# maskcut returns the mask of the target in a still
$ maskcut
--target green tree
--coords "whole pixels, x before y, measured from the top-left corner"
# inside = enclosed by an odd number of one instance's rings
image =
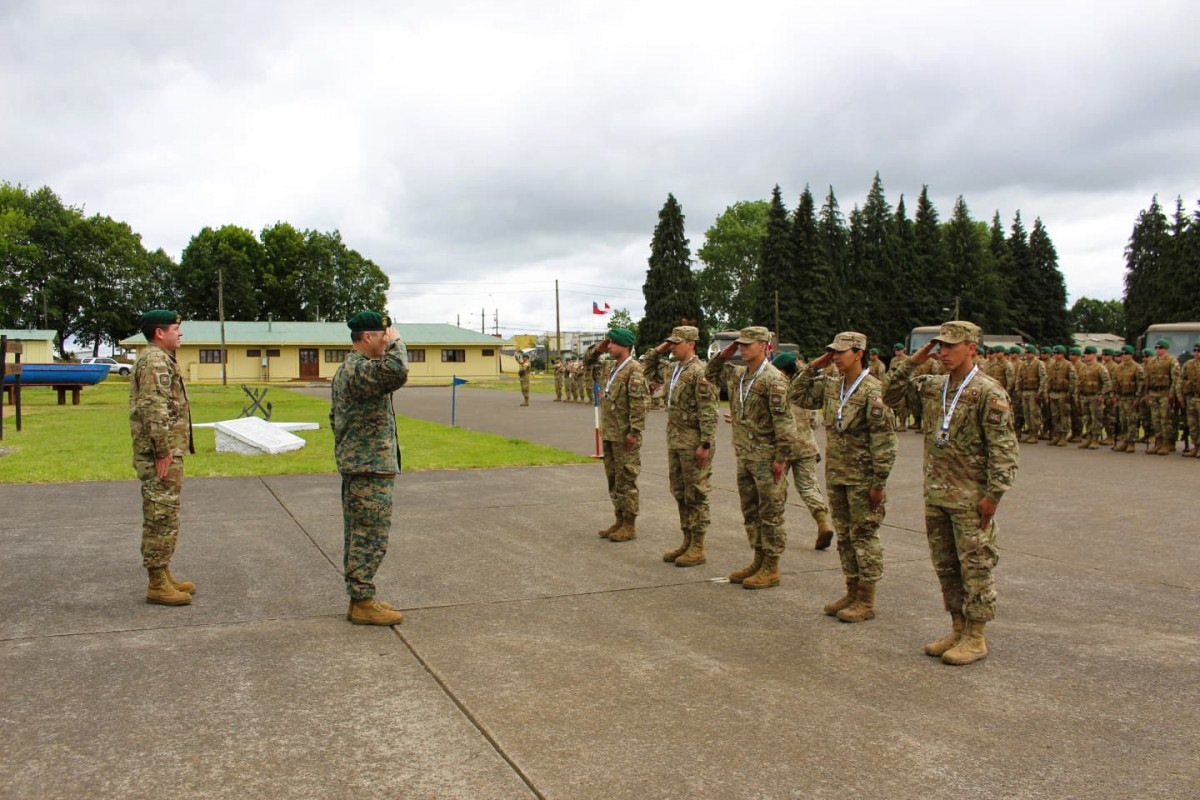
[[[943,299],[944,307],[950,309],[958,308],[958,318],[972,321],[981,326],[985,332],[999,333],[1007,330],[1000,277],[990,267],[986,249],[991,235],[988,226],[972,219],[964,198],[960,195],[957,199],[951,219],[944,225],[943,238],[951,271],[951,279],[947,286],[947,292]]]
[[[1126,326],[1123,302],[1116,300],[1103,300],[1081,297],[1072,306],[1068,315],[1071,331],[1075,333],[1124,333]]]
[[[822,246],[814,198],[807,185],[794,212],[791,226],[792,248],[796,301],[794,311],[796,316],[792,324],[796,333],[795,343],[800,347],[800,351],[810,357],[823,351],[835,328],[833,313],[833,277]]]
[[[750,325],[763,239],[766,235],[769,204],[763,200],[739,202],[727,207],[705,234],[705,243],[696,253],[704,266],[696,272],[695,279],[703,317],[716,330],[739,329]]]
[[[638,331],[638,325],[634,322],[628,309],[615,309],[610,313],[607,325],[608,329],[619,328],[625,328],[637,335]]]
[[[278,222],[273,226],[265,228],[259,233],[264,255],[262,278],[260,285],[260,314],[273,319],[303,321],[310,320],[306,307],[304,291],[306,268],[307,245],[305,234],[288,223]]]
[[[643,293],[645,304],[645,314],[638,325],[637,344],[639,352],[657,346],[670,335],[670,331],[685,319],[692,321],[704,332],[698,293],[691,269],[691,256],[684,228],[684,217],[681,206],[670,193],[659,214],[659,220],[654,230]]]
[[[906,299],[902,293],[905,276],[901,274],[897,256],[893,211],[886,199],[880,173],[876,173],[859,217],[857,278],[854,282],[855,305],[860,311],[859,330],[867,335],[869,341],[873,346],[886,339],[890,341],[907,329]]]
[[[797,307],[793,284],[790,228],[787,211],[782,201],[780,186],[775,185],[768,210],[767,230],[761,245],[760,263],[751,315],[753,324],[767,327],[778,335],[780,341],[794,341],[798,332],[792,329],[790,312],[785,318],[785,309],[789,312]]]
[[[260,304],[258,288],[261,284],[265,256],[262,246],[251,231],[232,225],[227,225],[215,230],[206,226],[193,237],[183,251],[180,263],[180,313],[187,318],[215,320],[219,318],[218,311],[219,284],[223,302],[225,319],[249,321],[259,319]]]
[[[1040,306],[1036,308],[1040,327],[1041,341],[1070,341],[1070,328],[1067,314],[1065,281],[1058,267],[1057,252],[1049,235],[1039,216],[1035,221],[1029,237],[1030,250],[1038,278]]]
[[[1019,209],[1014,216],[1007,239],[1010,268],[1008,284],[1010,293],[1010,313],[1014,330],[1033,341],[1040,341],[1040,300],[1038,295],[1041,290],[1041,285]]]
[[[892,222],[892,233],[895,249],[895,265],[897,277],[895,281],[895,295],[891,300],[890,322],[884,334],[895,340],[902,340],[912,327],[920,324],[916,311],[921,296],[925,290],[920,284],[920,270],[918,262],[915,223],[908,218],[904,196],[900,196]],[[890,343],[880,340],[881,352],[889,352]]]
[[[818,216],[818,232],[823,256],[832,277],[832,318],[838,331],[850,328],[851,310],[850,305],[844,290],[850,258],[850,244],[849,233],[832,186],[830,188]]]
[[[942,240],[942,232],[937,210],[929,199],[928,186],[924,185],[918,199],[917,210],[914,218],[915,256],[914,278],[915,284],[911,297],[910,312],[911,327],[937,324],[944,319],[942,294],[950,279],[950,270]]]
[[[122,339],[136,332],[138,319],[145,309],[142,305],[149,279],[147,254],[138,235],[126,224],[105,216],[96,215],[76,223],[74,236],[77,268],[71,291],[62,297],[70,312],[63,321],[62,334],[92,345],[92,355],[98,355],[102,342],[115,346]]]

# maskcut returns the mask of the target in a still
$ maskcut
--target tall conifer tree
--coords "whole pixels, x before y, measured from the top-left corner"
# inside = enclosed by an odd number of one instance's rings
[[[1037,309],[1041,327],[1041,335],[1044,341],[1070,342],[1070,329],[1066,299],[1065,281],[1058,267],[1057,252],[1039,216],[1030,231],[1029,244],[1034,265],[1039,277],[1041,306]]]
[[[797,331],[795,341],[802,353],[811,358],[820,353],[836,331],[833,315],[833,278],[821,241],[814,198],[807,185],[792,218],[792,248],[796,278],[796,309],[798,316],[794,324]]]
[[[654,230],[643,293],[645,302],[645,315],[638,324],[637,348],[642,352],[663,342],[683,319],[693,320],[703,333],[704,329],[695,281],[691,271],[691,257],[688,240],[685,236],[684,217],[681,206],[670,193],[659,214],[659,220]]]
[[[797,305],[792,279],[792,260],[789,222],[787,212],[782,200],[780,187],[776,185],[773,190],[768,215],[767,233],[763,239],[757,288],[752,321],[754,325],[762,325],[779,334],[780,341],[794,341],[796,334],[784,314],[786,309],[789,315]],[[779,323],[775,322],[779,309]]]
[[[835,328],[839,331],[849,328],[849,303],[844,291],[850,254],[849,249],[849,233],[832,186],[830,186],[818,218],[818,231],[823,255],[832,276],[832,316]]]

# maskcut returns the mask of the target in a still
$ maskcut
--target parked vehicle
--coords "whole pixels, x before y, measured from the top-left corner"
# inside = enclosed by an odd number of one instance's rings
[[[1165,339],[1170,343],[1169,352],[1173,355],[1182,363],[1192,358],[1192,349],[1196,342],[1200,340],[1200,322],[1187,322],[1183,323],[1163,323],[1150,325],[1142,335],[1138,337],[1137,347],[1139,351],[1146,347],[1152,347],[1157,340]]]
[[[122,376],[126,376],[130,374],[132,369],[131,365],[125,362],[120,362],[112,358],[106,357],[86,357],[81,360],[80,364],[102,364],[107,366],[110,373],[116,373]]]

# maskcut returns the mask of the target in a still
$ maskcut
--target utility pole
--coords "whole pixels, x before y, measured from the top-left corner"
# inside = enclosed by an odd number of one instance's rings
[[[481,334],[486,334],[485,326],[486,324],[485,308],[481,306],[481,312],[480,316],[481,322]]]
[[[497,337],[499,336],[498,329],[498,307],[494,309],[494,333]]]
[[[222,386],[227,385],[226,364],[227,357],[226,352],[225,324],[223,306],[223,270],[219,265],[218,270],[218,306],[221,337],[221,370]]]

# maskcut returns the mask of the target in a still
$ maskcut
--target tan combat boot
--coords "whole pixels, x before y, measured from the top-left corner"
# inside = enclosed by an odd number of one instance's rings
[[[958,642],[966,625],[966,618],[960,613],[952,613],[952,632],[938,640],[925,646],[924,651],[927,655],[940,658],[944,653],[954,647]]]
[[[615,522],[607,528],[598,532],[598,535],[603,538],[607,538],[617,531],[618,529],[622,527],[623,521],[622,512],[618,510],[614,512],[615,514]]]
[[[685,529],[683,532],[683,541],[681,545],[675,549],[667,552],[663,554],[662,558],[664,562],[674,562],[688,550],[691,545],[693,535],[691,531]]]
[[[1077,449],[1087,449],[1090,443],[1087,438],[1083,438],[1077,446]]]
[[[780,574],[778,569],[779,555],[764,555],[762,565],[758,572],[753,575],[743,579],[742,584],[743,588],[755,590],[768,588],[776,586],[780,583]]]
[[[752,563],[748,566],[732,573],[728,576],[728,580],[732,583],[743,583],[744,580],[756,574],[762,567],[764,558],[763,551],[757,548],[754,551],[754,557]]]
[[[192,600],[192,596],[186,592],[177,590],[167,579],[165,568],[149,568],[149,582],[146,597],[146,603],[176,606],[189,604]]]
[[[1054,444],[1059,447],[1066,447],[1068,443],[1072,439],[1061,437],[1057,440]]]
[[[860,582],[856,596],[849,606],[837,612],[836,616],[841,622],[854,623],[869,620],[875,618],[875,584]]]
[[[831,545],[834,535],[834,530],[829,521],[827,512],[823,510],[816,513],[816,519],[818,530],[817,538],[814,547],[817,550],[825,550]]]
[[[403,613],[392,609],[389,605],[377,601],[373,598],[358,600],[351,600],[348,617],[353,624],[390,626],[402,623],[403,619]]]
[[[1092,450],[1099,449],[1100,446],[1098,442],[1094,440],[1088,442],[1087,448]]]
[[[355,601],[350,599],[348,608],[345,619],[349,621],[353,618],[352,617]],[[380,601],[376,601],[379,606],[386,610],[391,610],[392,606],[388,602]]]
[[[1165,442],[1157,448],[1156,453],[1158,455],[1168,455],[1174,452],[1174,443],[1167,443]]]
[[[169,584],[179,591],[185,592],[191,594],[196,593],[196,586],[193,582],[187,581],[182,581],[174,578],[168,567],[164,567],[165,577]]]
[[[622,517],[622,526],[608,536],[609,540],[613,542],[622,542],[631,540],[636,538],[637,534],[635,524],[637,515],[629,512],[623,512]]]
[[[1114,452],[1126,452],[1129,448],[1126,442],[1122,440],[1117,442],[1117,444],[1113,447]]]
[[[846,577],[846,594],[841,598],[831,603],[825,605],[823,610],[826,615],[835,616],[842,610],[850,605],[856,597],[857,593],[858,582],[857,578]]]
[[[701,565],[706,563],[706,554],[704,545],[705,535],[704,531],[692,533],[687,551],[680,556],[676,558],[674,562],[677,567],[691,567]]]
[[[982,621],[968,620],[965,624],[962,634],[957,644],[945,652],[942,656],[943,663],[954,665],[967,665],[986,658],[987,649],[984,637],[984,628],[986,623]]]

